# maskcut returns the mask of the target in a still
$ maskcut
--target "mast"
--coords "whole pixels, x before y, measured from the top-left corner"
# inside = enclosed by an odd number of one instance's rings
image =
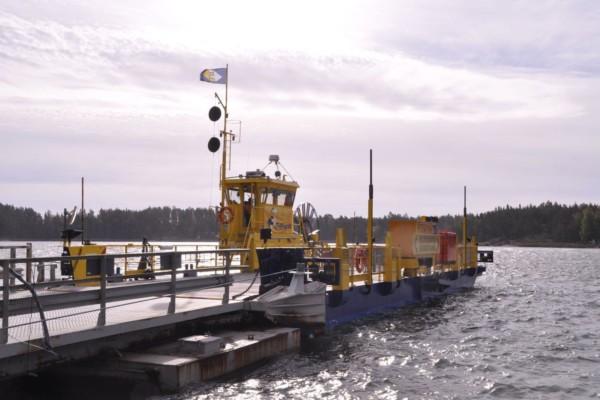
[[[81,231],[82,229],[81,237],[82,245],[86,244],[85,243],[85,218],[84,197],[84,177],[81,177]]]
[[[374,257],[373,248],[373,183],[372,162],[373,154],[372,149],[370,149],[370,175],[368,209],[368,224],[367,228],[368,230],[367,234],[368,246],[368,274],[367,281],[372,284],[373,261]]]
[[[226,64],[225,99],[225,104],[221,103],[224,109],[224,123],[223,130],[221,133],[223,140],[222,163],[221,168],[221,180],[220,184],[221,190],[221,207],[225,206],[226,189],[225,186],[226,171],[227,159],[227,143],[229,139],[227,131],[228,107],[228,83],[229,79],[228,68],[228,64]],[[219,96],[215,94],[218,97]]]
[[[463,218],[463,224],[462,229],[463,235],[463,267],[467,267],[467,217],[466,198],[466,194],[467,188],[468,187],[464,186],[464,197]]]

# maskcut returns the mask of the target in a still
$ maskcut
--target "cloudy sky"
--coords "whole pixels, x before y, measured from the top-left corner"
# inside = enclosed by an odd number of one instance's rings
[[[369,147],[374,150],[375,208],[377,216],[389,213],[430,214],[461,213],[463,184],[469,187],[470,210],[481,212],[505,204],[600,202],[600,3],[596,1],[306,1],[293,2],[271,1],[48,1],[2,0],[0,12],[0,203],[34,207],[38,210],[60,210],[78,203],[80,176],[86,176],[87,205],[95,209],[113,207],[138,209],[156,205],[201,206],[217,205],[219,158],[207,151],[206,143],[220,128],[206,118],[208,109],[215,104],[214,91],[225,87],[199,82],[198,75],[203,68],[230,65],[230,118],[242,121],[241,142],[233,145],[232,175],[266,165],[269,154],[278,153],[285,167],[301,185],[298,201],[311,201],[320,213],[366,215]]]

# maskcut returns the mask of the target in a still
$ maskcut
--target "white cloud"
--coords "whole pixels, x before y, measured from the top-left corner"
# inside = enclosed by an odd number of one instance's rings
[[[219,2],[216,11],[194,1],[166,7],[160,2],[130,2],[107,6],[104,2],[81,3],[66,1],[50,4],[9,3],[0,14],[0,135],[10,156],[0,159],[0,179],[9,195],[2,201],[29,204],[35,185],[48,183],[45,193],[63,202],[59,186],[83,173],[93,182],[122,196],[102,195],[102,204],[146,206],[153,195],[159,201],[172,201],[157,192],[170,193],[176,205],[208,205],[207,187],[215,180],[205,142],[216,129],[206,118],[206,111],[214,102],[212,91],[223,87],[197,82],[200,69],[231,63],[231,116],[244,121],[243,144],[235,147],[234,172],[261,167],[267,154],[277,152],[294,167],[289,169],[304,185],[306,198],[322,198],[321,211],[351,213],[360,205],[362,185],[347,187],[348,177],[362,173],[365,148],[376,147],[383,188],[379,190],[380,211],[439,212],[449,212],[447,200],[461,184],[493,181],[501,193],[482,183],[480,189],[493,194],[481,201],[480,210],[505,201],[523,201],[572,199],[553,185],[552,176],[558,176],[578,197],[593,200],[599,190],[587,188],[594,176],[595,154],[600,146],[592,132],[598,111],[597,42],[599,28],[597,6],[585,2],[509,3],[500,9],[496,2],[426,2],[330,3],[304,2],[291,6],[273,2]],[[335,192],[358,200],[336,205]],[[428,201],[410,194],[406,190],[427,193]],[[53,202],[48,199],[36,199],[37,208]],[[122,191],[127,184],[137,190]],[[323,197],[324,185],[331,192]]]

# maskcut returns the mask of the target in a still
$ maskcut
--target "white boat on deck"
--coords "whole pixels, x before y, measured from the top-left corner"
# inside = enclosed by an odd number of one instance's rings
[[[258,297],[255,301],[259,302],[263,305],[266,317],[276,324],[289,324],[309,326],[318,325],[323,326],[326,321],[326,292],[327,284],[316,281],[305,283],[304,279],[305,275],[305,264],[298,264],[296,271],[292,272],[293,276],[289,286],[277,286]]]

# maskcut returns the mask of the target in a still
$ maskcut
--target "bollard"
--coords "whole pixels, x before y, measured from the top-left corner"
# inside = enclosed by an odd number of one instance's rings
[[[56,271],[58,267],[58,265],[56,264],[51,264],[50,267],[50,281],[55,281],[56,279]]]
[[[41,261],[37,266],[37,282],[40,283],[45,281],[45,267],[43,263]]]

